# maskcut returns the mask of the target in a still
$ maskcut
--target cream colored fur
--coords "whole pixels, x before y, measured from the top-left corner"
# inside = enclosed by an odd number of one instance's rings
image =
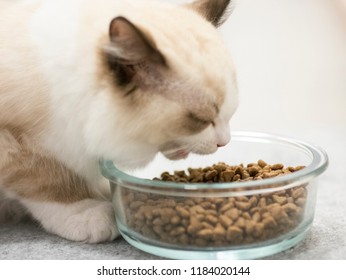
[[[98,160],[103,157],[113,160],[116,164],[131,167],[145,166],[158,152],[163,152],[168,158],[176,159],[191,152],[203,154],[215,152],[218,146],[226,145],[229,140],[229,121],[237,106],[237,89],[232,61],[215,27],[190,7],[174,6],[160,2],[143,1],[91,0],[20,0],[14,1],[0,0],[0,205],[1,196],[17,200],[48,231],[72,240],[90,242],[112,240],[117,234],[110,202],[108,184],[99,173]],[[124,17],[143,33],[146,38],[163,56],[167,65],[141,72],[135,77],[141,82],[135,92],[128,97],[124,96],[126,88],[118,86],[104,63],[102,54],[123,55],[127,51],[111,43],[108,34],[111,21],[118,16]],[[186,128],[186,116],[188,112],[212,120],[204,129]],[[0,211],[5,212],[4,207],[0,207]]]

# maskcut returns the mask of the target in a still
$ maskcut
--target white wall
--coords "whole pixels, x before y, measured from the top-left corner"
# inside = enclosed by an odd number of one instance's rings
[[[326,0],[238,0],[233,15],[222,31],[231,49],[238,68],[241,102],[238,112],[233,121],[235,127],[258,128],[281,131],[283,127],[308,126],[306,125],[337,123],[346,125],[346,59],[346,26],[338,15],[340,11],[334,9],[333,1]]]
[[[285,133],[294,133],[300,129],[333,125],[346,127],[346,0],[234,0],[234,11],[230,18],[221,29],[223,35],[233,55],[237,68],[241,102],[238,110],[232,121],[233,129],[246,129]],[[185,2],[180,0],[169,0],[178,3]]]

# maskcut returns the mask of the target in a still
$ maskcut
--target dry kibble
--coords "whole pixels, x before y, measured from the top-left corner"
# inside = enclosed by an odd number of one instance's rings
[[[250,203],[252,207],[257,205],[258,200],[256,196],[252,196],[249,200],[249,204]]]
[[[263,168],[268,165],[266,162],[260,159],[259,161],[258,159],[258,165],[262,168]]]
[[[260,216],[259,212],[255,212],[252,217],[252,220],[256,221],[254,222],[259,222],[261,219],[261,214]]]
[[[290,215],[290,214],[294,214],[298,213],[299,209],[299,208],[296,204],[292,203],[288,203],[286,204],[282,207],[286,212],[286,213]]]
[[[303,207],[305,205],[306,201],[306,199],[301,197],[299,198],[295,201],[296,205],[301,206],[299,207]]]
[[[256,223],[255,221],[249,220],[248,222],[247,220],[245,227],[245,231],[248,235],[252,235],[253,232],[255,227]]]
[[[239,217],[235,223],[235,226],[237,226],[241,228],[244,228],[245,226],[245,219],[243,217]]]
[[[225,212],[225,216],[226,215],[229,217],[234,221],[235,220],[239,217],[239,210],[237,208],[233,208]]]
[[[234,203],[233,202],[229,202],[227,203],[220,208],[220,212],[223,213],[230,209],[234,207]]]
[[[226,233],[226,231],[224,227],[219,223],[218,223],[214,229],[213,232],[213,238],[215,239],[219,239],[224,237]]]
[[[285,204],[286,202],[287,204],[287,198],[284,196],[273,195],[272,197],[274,202],[276,202],[280,204],[281,205]]]
[[[216,175],[217,177],[218,172],[215,170],[210,170],[212,171],[207,171],[204,176],[205,180],[212,180]]]
[[[211,215],[207,215],[205,218],[207,222],[208,222],[212,224],[216,224],[219,220],[220,219],[215,216]]]
[[[264,223],[256,223],[253,230],[252,235],[255,237],[260,237],[264,232]]]
[[[236,205],[238,209],[245,211],[250,209],[251,205],[251,203],[247,202],[235,202]]]
[[[251,218],[251,214],[250,216],[249,212],[243,212],[242,215],[243,218],[247,220],[250,220]]]
[[[269,209],[270,212],[274,219],[278,222],[285,222],[287,219],[287,214],[282,206],[278,205],[275,205]]]
[[[174,225],[176,225],[180,223],[181,219],[178,215],[174,215],[170,220],[170,223]]]
[[[263,219],[263,223],[265,228],[274,228],[278,225],[277,224],[273,217],[269,216]]]
[[[250,176],[254,177],[255,176],[259,173],[260,169],[259,168],[255,166],[252,166],[248,168],[248,172]]]
[[[208,239],[212,237],[213,236],[213,232],[214,232],[212,228],[205,228],[207,229],[203,229],[197,232],[197,236],[202,238],[204,239]]]
[[[127,206],[125,211],[128,227],[145,236],[163,242],[188,246],[227,246],[256,243],[274,238],[291,230],[298,226],[303,217],[304,209],[306,203],[307,191],[306,184],[290,189],[248,196],[238,195],[236,188],[230,197],[178,197],[174,197],[143,193],[131,190],[125,190],[123,194],[123,201]],[[190,168],[176,171],[172,174],[163,171],[160,178],[154,178],[158,180],[188,183],[227,182],[231,184],[236,181],[262,180],[302,170],[302,166],[284,168],[282,163],[269,164],[261,159],[256,162],[231,166],[224,163],[219,163],[203,168]],[[208,188],[207,192],[212,192]]]
[[[131,209],[137,209],[141,206],[145,204],[143,201],[134,201],[130,203],[129,206]]]
[[[266,198],[265,197],[261,197],[259,201],[258,206],[262,208],[266,207],[267,203],[266,202]]]
[[[303,196],[305,192],[305,191],[303,187],[300,187],[292,191],[292,196],[295,200],[296,199]]]
[[[281,169],[279,170],[283,169],[283,164],[279,163],[273,165],[271,165],[271,169],[274,170],[278,170]]]
[[[195,233],[202,228],[202,225],[198,218],[194,216],[191,216],[189,225],[187,229],[188,233],[193,234]]]
[[[190,217],[190,213],[185,209],[182,207],[178,207],[180,206],[176,207],[177,213],[183,218],[188,218]]]
[[[228,241],[239,242],[243,239],[243,230],[238,227],[234,226],[229,226],[226,233],[226,238]]]
[[[230,171],[226,170],[228,171],[224,171],[221,173],[221,177],[223,180],[223,182],[231,182],[235,173],[234,171]]]
[[[233,222],[230,218],[225,215],[220,215],[219,218],[220,222],[223,226],[227,228],[228,227],[231,225],[232,225]]]
[[[186,229],[184,227],[180,226],[176,227],[170,232],[171,237],[172,236],[177,236],[182,234],[186,232],[185,231]]]
[[[203,228],[207,228],[212,229],[215,227],[213,225],[207,222],[202,222],[201,224]]]

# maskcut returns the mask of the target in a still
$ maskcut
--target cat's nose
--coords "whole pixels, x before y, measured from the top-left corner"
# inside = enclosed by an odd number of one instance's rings
[[[227,145],[230,141],[230,134],[224,134],[220,137],[218,137],[219,139],[218,138],[216,145],[217,143],[217,148],[223,147]]]

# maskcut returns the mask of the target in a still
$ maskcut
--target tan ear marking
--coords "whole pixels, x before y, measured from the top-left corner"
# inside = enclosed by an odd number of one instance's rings
[[[230,6],[231,0],[197,0],[187,5],[189,7],[196,11],[204,17],[215,26],[217,27],[224,23],[226,21],[230,14]]]
[[[116,17],[111,21],[109,29],[109,35],[111,44],[108,49],[110,54],[114,55],[117,60],[121,63],[128,64],[136,64],[145,61],[149,61],[153,63],[165,64],[165,60],[163,56],[159,51],[151,40],[137,27],[130,21],[123,17]]]

